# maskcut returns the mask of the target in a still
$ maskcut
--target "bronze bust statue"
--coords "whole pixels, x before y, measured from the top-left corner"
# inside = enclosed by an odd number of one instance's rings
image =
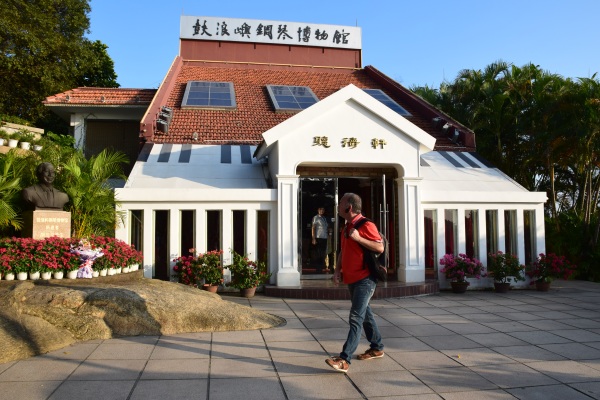
[[[53,182],[55,178],[55,173],[53,165],[48,162],[44,162],[37,166],[36,173],[38,179],[38,183],[26,188],[22,192],[22,197],[29,206],[35,210],[41,209],[58,210],[63,210],[64,205],[70,200],[67,194],[58,190],[53,187]]]

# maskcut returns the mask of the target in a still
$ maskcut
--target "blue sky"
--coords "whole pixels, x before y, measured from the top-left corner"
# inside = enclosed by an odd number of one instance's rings
[[[301,2],[232,0],[226,1],[186,0],[91,0],[90,39],[99,40],[108,45],[108,53],[114,61],[119,84],[124,88],[158,88],[178,52],[180,15],[239,18],[355,26],[361,27],[363,66],[371,65],[407,87],[427,84],[436,88],[444,81],[452,81],[461,69],[481,69],[500,59],[518,66],[531,62],[550,72],[573,78],[590,77],[600,70],[600,31],[598,24],[600,1],[596,0],[398,0],[368,1],[306,0]]]

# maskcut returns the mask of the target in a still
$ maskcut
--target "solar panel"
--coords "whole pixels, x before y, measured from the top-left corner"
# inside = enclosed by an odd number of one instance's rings
[[[379,89],[363,89],[365,92],[381,102],[397,113],[403,116],[411,116],[411,114],[392,99],[385,93]]]
[[[267,89],[271,98],[273,104],[276,110],[281,111],[297,111],[305,109],[316,103],[318,100],[309,87],[303,86],[293,86],[271,85],[266,85]]]
[[[188,81],[182,102],[182,107],[196,107],[219,108],[236,108],[235,94],[232,82],[219,82],[197,81]]]

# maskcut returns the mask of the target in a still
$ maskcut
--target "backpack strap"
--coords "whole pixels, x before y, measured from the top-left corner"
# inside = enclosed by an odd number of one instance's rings
[[[371,220],[366,217],[363,216],[362,219],[361,219],[354,224],[354,229],[358,230],[363,225],[367,222]]]

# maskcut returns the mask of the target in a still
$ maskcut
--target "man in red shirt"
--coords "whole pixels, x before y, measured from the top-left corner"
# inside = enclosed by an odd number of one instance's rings
[[[340,282],[340,276],[343,271],[343,282],[348,285],[351,297],[351,306],[349,318],[350,329],[345,343],[339,356],[327,359],[326,363],[334,369],[341,372],[347,372],[353,354],[357,349],[363,327],[367,339],[370,343],[370,348],[364,353],[357,356],[358,360],[365,360],[383,357],[384,353],[382,339],[372,311],[369,302],[374,293],[376,286],[376,278],[371,276],[369,268],[365,265],[363,257],[363,246],[372,251],[380,253],[385,249],[376,226],[368,220],[358,230],[353,227],[362,217],[362,200],[358,195],[351,193],[345,193],[338,205],[338,214],[345,219],[346,223],[341,236],[341,249],[336,266],[333,279],[336,284]]]

